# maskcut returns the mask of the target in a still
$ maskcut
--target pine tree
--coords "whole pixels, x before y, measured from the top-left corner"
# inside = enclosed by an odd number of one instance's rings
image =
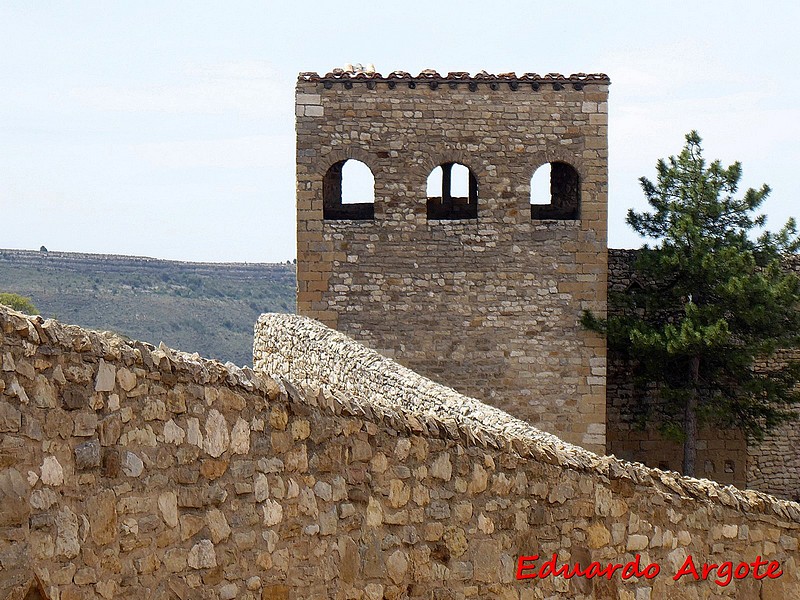
[[[582,322],[588,328],[607,333],[609,346],[631,362],[639,379],[650,383],[645,400],[655,406],[662,431],[684,441],[683,473],[694,476],[698,427],[707,426],[742,430],[750,439],[761,439],[767,430],[796,416],[792,404],[799,401],[800,361],[785,359],[767,373],[755,366],[779,349],[800,347],[800,278],[786,268],[786,260],[800,248],[795,221],[791,218],[779,233],[754,234],[765,224],[766,216],[755,214],[770,192],[769,186],[747,190],[741,198],[735,197],[743,169],[738,161],[725,169],[717,160],[707,166],[702,154],[701,139],[695,131],[686,135],[686,145],[678,156],[658,161],[656,183],[642,177],[640,183],[652,211],[643,212],[628,211],[627,222],[639,235],[654,240],[654,245],[642,247],[634,264],[637,284],[622,297],[610,298],[619,308],[618,314],[603,321],[586,312]]]

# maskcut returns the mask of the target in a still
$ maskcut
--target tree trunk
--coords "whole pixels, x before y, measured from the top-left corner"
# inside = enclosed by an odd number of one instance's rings
[[[695,477],[696,461],[697,429],[698,429],[697,416],[699,389],[699,372],[700,360],[698,356],[691,359],[690,368],[690,375],[692,382],[692,388],[686,404],[684,416],[684,429],[685,437],[683,447],[683,474],[691,477]]]

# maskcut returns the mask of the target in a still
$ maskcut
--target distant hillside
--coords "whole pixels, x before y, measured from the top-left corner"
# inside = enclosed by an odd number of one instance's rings
[[[295,312],[295,265],[258,263],[194,263],[125,256],[36,251],[0,250],[0,292],[11,292],[30,297],[44,317],[52,317],[89,328],[113,331],[131,338],[157,344],[162,341],[170,347],[242,365],[252,365],[253,327],[259,314],[266,312]]]

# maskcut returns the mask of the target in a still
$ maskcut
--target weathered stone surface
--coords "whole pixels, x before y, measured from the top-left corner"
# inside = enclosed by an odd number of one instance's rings
[[[95,435],[98,420],[96,413],[78,412],[73,415],[74,430],[73,435],[80,437],[90,437]]]
[[[88,470],[100,466],[101,462],[100,446],[97,440],[91,440],[78,445],[74,450],[76,469],[80,471]]]
[[[8,402],[0,401],[0,432],[18,432],[22,426],[21,412]]]
[[[49,379],[43,374],[36,375],[33,391],[31,397],[34,405],[40,408],[54,408],[57,406],[56,389]]]
[[[589,547],[595,549],[607,546],[611,540],[611,535],[607,528],[603,524],[598,522],[589,527],[587,531],[588,543]]]
[[[179,523],[179,518],[177,502],[177,495],[172,491],[161,492],[158,498],[158,508],[165,523],[170,527],[177,527]]]
[[[445,481],[449,481],[452,475],[452,466],[450,461],[450,457],[448,453],[442,453],[433,463],[429,471],[431,476],[436,477]]]
[[[139,477],[142,473],[144,466],[143,462],[134,452],[127,451],[122,454],[121,461],[121,468],[123,473],[129,477]]]
[[[203,439],[199,424],[199,420],[193,417],[188,419],[187,443],[202,448],[203,446]]]
[[[408,561],[405,553],[401,550],[397,550],[390,555],[387,561],[387,573],[392,580],[397,584],[400,584],[405,579],[408,569]]]
[[[629,551],[636,551],[643,550],[647,548],[649,544],[649,540],[647,536],[638,534],[635,534],[628,536],[628,539],[626,549]]]
[[[223,584],[219,589],[219,596],[220,600],[231,600],[237,597],[238,593],[238,586],[233,583]]]
[[[266,586],[262,589],[261,600],[290,600],[290,588],[283,584],[271,584]]]
[[[248,423],[239,417],[234,426],[231,434],[230,449],[235,454],[247,454],[250,449],[250,427]]]
[[[91,341],[107,334],[89,334],[77,354],[69,337],[63,350],[47,348],[41,356],[27,345],[9,345],[16,361],[23,357],[49,378],[55,355],[70,381],[92,397],[98,357],[136,373],[138,396],[128,396],[119,386],[121,406],[99,408],[99,415],[119,415],[119,441],[100,448],[102,471],[84,470],[78,446],[99,441],[76,436],[73,419],[83,412],[14,404],[22,415],[22,429],[0,435],[0,574],[19,564],[32,564],[47,578],[48,594],[62,598],[226,597],[393,598],[515,598],[549,597],[655,599],[677,591],[691,599],[729,593],[746,598],[770,594],[752,579],[734,581],[726,591],[712,581],[671,582],[670,576],[690,553],[698,561],[730,556],[754,561],[756,553],[781,561],[780,598],[797,597],[797,531],[800,514],[798,505],[591,454],[490,409],[444,391],[445,401],[425,404],[417,394],[435,392],[432,382],[375,378],[372,386],[409,385],[408,402],[398,406],[383,404],[386,394],[376,394],[367,401],[339,392],[331,396],[290,384],[274,399],[251,374],[165,350],[151,351],[152,369],[141,356],[150,349],[109,337],[94,351]],[[248,453],[208,457],[194,444],[168,442],[158,419],[147,423],[139,409],[147,398],[166,398],[173,387],[186,397],[186,416],[170,418],[188,434],[190,419],[196,419],[198,436],[213,408],[230,424],[243,420],[252,429]],[[635,553],[662,566],[662,575],[653,579],[578,581],[549,577],[521,587],[515,578],[517,555],[538,553],[546,558],[556,550],[566,564],[613,561]],[[245,402],[241,412],[225,412],[216,387],[232,387]],[[333,343],[338,358],[353,357],[347,345],[339,346],[335,334],[312,329],[315,343]],[[119,457],[131,452],[142,461],[138,477],[124,475]],[[39,440],[26,435],[29,419],[44,421]],[[273,405],[283,427],[276,432],[268,424]],[[5,352],[10,334],[1,333],[0,356]],[[6,332],[5,310],[0,307],[0,332]],[[57,421],[69,421],[65,434]]]
[[[192,547],[188,554],[187,563],[192,569],[202,569],[213,568],[217,566],[216,554],[214,546],[210,540],[204,539]]]
[[[116,368],[113,364],[107,363],[101,358],[100,360],[94,388],[98,392],[109,392],[113,391],[115,386]]]
[[[55,544],[55,553],[68,559],[72,559],[78,556],[80,549],[80,543],[78,537],[78,518],[75,513],[71,511],[69,507],[64,507],[56,513],[55,522],[57,532],[57,536]]]
[[[204,448],[207,453],[215,458],[220,456],[229,448],[230,439],[225,418],[220,412],[215,409],[211,409],[206,420],[205,427],[205,439]]]
[[[110,446],[116,444],[120,437],[122,432],[122,421],[120,416],[116,414],[106,416],[99,424],[99,437],[102,446]]]
[[[211,459],[201,461],[200,474],[208,480],[215,480],[222,476],[226,471],[228,467],[228,461],[220,459],[219,460]]]
[[[217,509],[211,509],[206,514],[206,523],[211,534],[211,539],[214,544],[217,544],[227,539],[231,533],[231,529],[223,512]]]
[[[253,490],[256,502],[262,502],[269,497],[269,485],[267,477],[261,473],[255,474]]]
[[[272,500],[266,500],[264,503],[262,508],[263,512],[263,524],[266,526],[273,526],[279,524],[283,518],[283,510],[281,504]]]
[[[17,469],[12,468],[0,471],[0,527],[18,526],[26,523],[30,512],[28,497],[30,490],[29,484]]]
[[[59,486],[63,484],[64,478],[63,468],[55,456],[49,456],[45,457],[41,467],[41,480],[43,484],[53,486]]]
[[[182,444],[186,436],[185,431],[180,427],[171,419],[165,423],[163,435],[165,443],[175,444],[176,446]]]
[[[494,539],[475,543],[472,562],[474,567],[474,573],[475,581],[480,582],[490,582],[496,580],[497,576],[497,567],[500,563],[500,543]]]
[[[136,378],[135,374],[125,367],[117,369],[116,378],[120,388],[126,392],[129,392],[136,387]]]
[[[112,489],[100,490],[97,494],[88,497],[85,503],[85,507],[90,526],[90,535],[93,542],[100,546],[111,543],[115,540],[117,533],[116,497]]]

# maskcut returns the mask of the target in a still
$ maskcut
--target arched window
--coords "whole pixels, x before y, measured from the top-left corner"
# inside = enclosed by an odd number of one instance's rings
[[[368,166],[362,162],[350,159],[337,162],[330,166],[323,179],[323,213],[324,219],[333,220],[369,220],[374,218],[374,178]]]
[[[536,170],[531,179],[531,218],[536,220],[555,219],[567,220],[579,218],[580,210],[580,182],[578,172],[569,163],[559,162],[552,162],[541,166]]]
[[[474,174],[465,166],[459,163],[449,162],[436,167],[429,176],[427,182],[427,219],[435,220],[477,219],[478,184]]]

